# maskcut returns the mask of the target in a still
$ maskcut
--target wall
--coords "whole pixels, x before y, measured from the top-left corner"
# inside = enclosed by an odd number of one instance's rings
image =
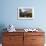
[[[45,19],[46,21],[46,6],[45,8],[46,1],[44,0],[1,0],[1,10],[0,21],[0,25],[1,23],[4,24],[6,26],[10,24],[12,24],[17,28],[24,28],[35,27],[39,27],[39,25],[44,28],[46,28],[46,24],[45,26],[46,22]],[[33,7],[34,9],[34,16],[35,18],[31,20],[17,20],[17,8],[20,7],[25,7],[23,6],[27,7],[30,6],[28,7]]]

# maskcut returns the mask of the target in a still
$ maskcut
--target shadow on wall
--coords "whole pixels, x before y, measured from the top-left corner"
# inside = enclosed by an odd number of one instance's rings
[[[0,43],[2,43],[2,38],[3,34],[1,34],[7,30],[2,30],[7,27],[3,24],[0,24]]]

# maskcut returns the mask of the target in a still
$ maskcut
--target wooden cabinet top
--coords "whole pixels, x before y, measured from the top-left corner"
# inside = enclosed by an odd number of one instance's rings
[[[3,32],[3,35],[16,35],[20,36],[25,35],[37,35],[42,36],[40,35],[45,35],[45,33],[43,32]]]

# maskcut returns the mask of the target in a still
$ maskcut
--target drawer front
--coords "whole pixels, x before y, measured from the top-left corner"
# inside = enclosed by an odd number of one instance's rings
[[[32,44],[44,44],[44,36],[32,36]]]
[[[23,36],[4,36],[3,39],[3,46],[23,46]]]
[[[3,35],[6,36],[23,36],[23,32],[4,32]]]
[[[15,46],[17,45],[11,44],[4,44],[1,46]]]
[[[44,45],[44,36],[24,36],[24,44],[25,46],[28,45],[28,46],[35,45]]]
[[[2,44],[2,46],[23,46],[23,44]]]
[[[28,36],[24,36],[24,46],[31,46],[32,42],[32,39],[31,41],[32,37]]]
[[[24,32],[24,36],[30,36],[28,35],[32,36],[30,35],[35,36],[42,36],[40,35],[44,36],[46,34],[43,32]]]
[[[44,46],[44,44],[32,44],[32,46]]]
[[[2,41],[3,45],[4,46],[23,46],[23,32],[4,32],[3,35],[3,43]]]
[[[3,43],[7,43],[6,44],[10,43],[19,42],[23,41],[23,36],[6,36],[4,37],[3,38]]]

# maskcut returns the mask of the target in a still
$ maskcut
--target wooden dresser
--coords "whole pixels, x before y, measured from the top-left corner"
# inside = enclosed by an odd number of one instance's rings
[[[45,39],[44,35],[45,37],[44,33],[45,34],[44,32],[3,32],[3,40],[2,45],[5,46],[44,46],[44,40],[45,42],[44,38]]]

